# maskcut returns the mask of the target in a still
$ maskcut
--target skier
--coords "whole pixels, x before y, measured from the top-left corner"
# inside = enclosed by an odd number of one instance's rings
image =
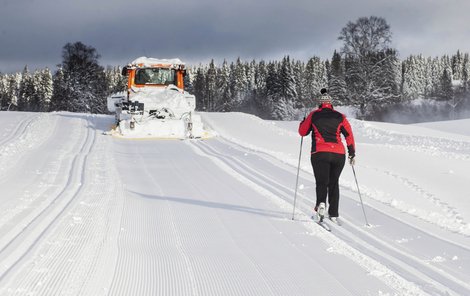
[[[345,163],[345,150],[341,138],[341,133],[344,137],[347,145],[349,163],[354,166],[355,160],[355,143],[351,127],[345,115],[333,109],[332,99],[328,94],[327,89],[322,88],[320,92],[319,105],[318,109],[314,110],[300,123],[298,132],[302,136],[306,136],[312,131],[311,163],[313,168],[316,184],[316,205],[314,209],[317,221],[322,222],[326,208],[326,203],[327,195],[329,204],[328,211],[329,217],[332,222],[339,223],[337,218],[339,215],[338,209],[339,205],[339,178]]]

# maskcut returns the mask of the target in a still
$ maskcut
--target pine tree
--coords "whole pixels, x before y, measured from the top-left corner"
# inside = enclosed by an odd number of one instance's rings
[[[107,96],[108,96],[112,94],[122,92],[126,90],[127,88],[127,77],[123,75],[122,74],[122,67],[118,66],[116,67],[108,67],[105,71],[105,77],[108,91]]]
[[[282,61],[279,75],[280,79],[279,85],[280,97],[276,104],[277,110],[275,113],[277,114],[278,118],[282,120],[291,119],[294,114],[294,105],[297,99],[296,85],[293,71],[289,56],[285,56]]]
[[[34,94],[34,91],[33,76],[31,75],[27,66],[25,66],[23,71],[21,74],[21,82],[20,82],[18,98],[17,105],[19,111],[30,111],[30,101],[31,101]]]
[[[197,70],[193,84],[194,88],[194,94],[196,98],[196,106],[198,110],[205,111],[207,110],[206,91],[206,81],[205,70],[201,65]]]
[[[233,93],[232,91],[233,99],[233,108],[237,109],[244,105],[247,93],[247,89],[248,81],[246,73],[244,64],[242,63],[240,58],[237,59],[234,70],[233,81]]]
[[[269,110],[267,102],[267,83],[268,75],[266,62],[262,60],[257,65],[254,77],[254,101],[257,108],[260,116],[264,118],[268,118]]]
[[[462,88],[463,104],[466,108],[470,108],[470,80],[470,65],[469,54],[465,53],[463,57],[462,74]]]
[[[18,73],[10,75],[7,78],[6,84],[7,84],[5,100],[6,108],[8,110],[17,110],[18,108],[18,104],[19,92],[21,81],[21,73]]]
[[[327,73],[326,69],[325,64],[319,57],[313,57],[308,60],[305,69],[304,86],[305,94],[308,101],[315,102],[317,98],[320,94],[320,89],[326,87],[328,83],[327,78]]]
[[[467,53],[465,53],[463,58],[462,69],[462,85],[464,89],[464,92],[467,93],[470,89],[469,81],[470,79],[470,61],[469,54]]]
[[[255,92],[254,90],[256,86],[255,85],[255,80],[256,62],[257,61],[253,60],[249,63],[245,63],[246,82],[246,86],[244,104],[244,109],[242,109],[246,112],[257,113],[256,103],[254,101]]]
[[[209,65],[206,76],[205,82],[206,86],[205,85],[206,92],[207,110],[210,111],[214,111],[217,103],[216,100],[217,100],[216,91],[216,69],[213,58],[209,64]]]
[[[296,99],[294,103],[294,108],[297,109],[303,108],[307,106],[307,101],[305,97],[303,86],[303,82],[304,72],[305,65],[300,61],[296,61],[294,62],[293,63],[293,75],[295,82],[295,88],[297,95]]]
[[[0,110],[5,110],[7,107],[6,99],[7,97],[7,76],[0,73]]]
[[[426,68],[427,70],[426,59],[421,55],[416,56],[411,56],[406,59],[402,64],[403,66],[402,93],[405,100],[409,100],[421,98],[425,98],[427,93],[427,81],[428,81]]]
[[[214,111],[226,111],[231,99],[230,82],[230,69],[228,65],[226,60],[224,60],[221,68],[219,68],[217,72],[216,83],[216,95],[218,103]]]
[[[62,67],[60,67],[53,76],[53,91],[50,103],[49,110],[52,111],[64,111],[68,110],[68,102],[69,92],[68,81]]]
[[[34,94],[32,96],[30,102],[30,110],[36,112],[41,111],[45,111],[49,110],[49,106],[52,94],[52,76],[48,68],[40,71],[38,70],[34,72],[33,77]]]
[[[336,105],[343,105],[347,103],[347,88],[345,78],[344,69],[344,65],[340,54],[335,50],[332,59],[330,69],[330,77],[328,81],[329,94],[331,95],[334,100]]]
[[[463,69],[463,57],[459,50],[458,50],[456,54],[452,56],[451,60],[452,74],[454,80],[460,80],[462,79]]]
[[[41,75],[40,71],[37,70],[33,73],[31,81],[32,79],[33,92],[30,98],[29,103],[29,110],[34,112],[38,112],[39,111],[43,108],[44,104],[44,97],[42,96],[40,82],[41,84]]]
[[[439,96],[440,100],[447,101],[449,101],[453,99],[452,78],[451,70],[449,68],[445,68],[442,74],[440,81],[440,91]]]

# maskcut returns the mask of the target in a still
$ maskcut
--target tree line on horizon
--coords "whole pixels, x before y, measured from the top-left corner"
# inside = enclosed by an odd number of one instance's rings
[[[198,111],[240,111],[254,114],[266,119],[285,120],[299,119],[309,109],[315,108],[320,88],[327,87],[335,105],[354,107],[358,118],[374,120],[386,120],[388,114],[398,111],[416,118],[438,113],[444,118],[454,116],[459,110],[470,109],[470,67],[469,54],[458,51],[451,56],[431,57],[412,55],[401,62],[396,49],[390,48],[391,38],[390,27],[382,17],[359,18],[356,22],[349,22],[341,31],[338,39],[344,41],[341,50],[333,53],[331,60],[323,60],[315,56],[305,61],[295,60],[287,56],[278,61],[255,61],[245,62],[240,59],[229,63],[225,59],[221,65],[216,65],[213,60],[209,64],[189,67],[186,82],[187,90],[196,96]],[[121,66],[103,68],[98,62],[100,56],[95,49],[80,42],[66,44],[62,51],[62,62],[53,74],[48,68],[30,73],[26,66],[22,73],[0,74],[0,109],[24,111],[64,111],[94,113],[107,113],[106,104],[107,96],[126,89],[126,78],[121,75]]]

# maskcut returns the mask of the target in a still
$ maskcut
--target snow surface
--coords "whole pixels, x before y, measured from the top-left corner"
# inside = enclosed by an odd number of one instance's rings
[[[177,58],[167,59],[160,59],[144,57],[139,57],[130,63],[130,65],[136,65],[143,64],[144,67],[150,67],[153,65],[170,65],[174,67],[178,65],[186,65],[181,60]]]
[[[293,200],[301,139],[297,133],[298,122],[267,121],[242,113],[200,113],[205,124],[219,135],[208,140],[129,140],[106,135],[114,121],[114,117],[68,113],[42,113],[0,112],[0,295],[470,295],[470,200],[466,186],[470,180],[470,130],[470,120],[464,120],[414,125],[402,125],[351,120],[357,143],[356,172],[370,227],[366,227],[352,170],[347,164],[340,179],[341,190],[340,213],[344,226],[331,225],[332,232],[327,232],[309,219],[315,199],[315,186],[309,160],[310,137],[303,138],[295,215],[293,220]]]

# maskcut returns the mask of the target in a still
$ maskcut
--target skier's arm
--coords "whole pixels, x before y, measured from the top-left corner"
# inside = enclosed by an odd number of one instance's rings
[[[348,154],[350,158],[354,158],[355,156],[355,142],[351,126],[345,116],[342,123],[341,131],[344,136],[345,137],[348,150]]]
[[[311,119],[313,112],[311,112],[306,119],[305,117],[304,120],[301,122],[300,122],[298,131],[301,136],[305,136],[309,134],[311,132],[312,128]]]

